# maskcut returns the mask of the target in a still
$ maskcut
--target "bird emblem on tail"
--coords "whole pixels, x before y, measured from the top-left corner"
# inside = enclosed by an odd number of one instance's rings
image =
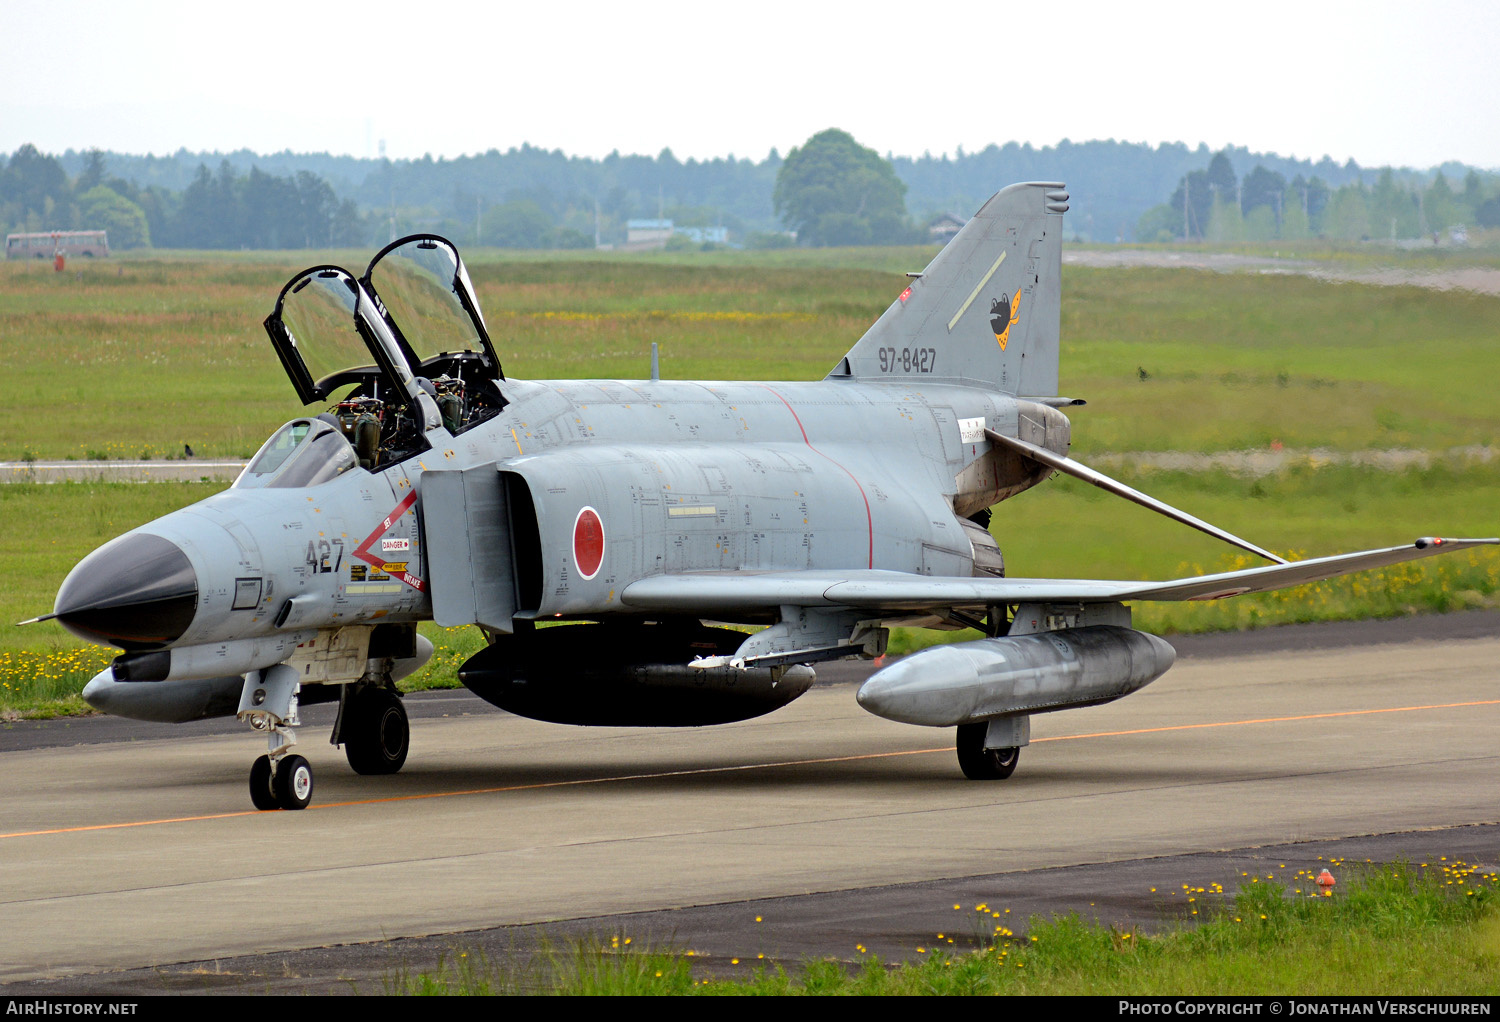
[[[1009,330],[1017,322],[1019,314],[1019,303],[1021,292],[1019,288],[1013,297],[1004,294],[998,299],[992,300],[991,315],[991,327],[1003,352],[1007,347]]]

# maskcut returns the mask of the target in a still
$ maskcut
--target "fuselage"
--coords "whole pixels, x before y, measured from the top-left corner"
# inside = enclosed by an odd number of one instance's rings
[[[193,647],[176,655],[170,677],[220,675],[286,659],[287,649],[321,629],[434,618],[433,551],[456,530],[486,527],[423,499],[425,481],[440,472],[510,479],[513,493],[529,495],[532,513],[512,514],[499,533],[515,552],[516,618],[599,618],[633,612],[618,596],[630,582],[666,571],[751,571],[869,567],[938,575],[970,574],[975,554],[961,518],[1040,481],[1046,470],[992,449],[981,433],[987,427],[1066,451],[1068,421],[1053,408],[970,387],[829,382],[511,381],[502,386],[509,402],[499,414],[455,436],[440,428],[427,432],[431,449],[374,471],[352,466],[314,485],[252,484],[260,455],[235,487],[124,535],[80,564],[58,595],[59,615],[78,634],[135,650]],[[97,591],[99,585],[137,584],[152,564],[130,565],[133,548],[159,565],[161,539],[180,551],[175,591],[176,623],[163,625],[160,613],[143,632],[126,610],[68,615],[67,605],[129,604],[129,593]]]

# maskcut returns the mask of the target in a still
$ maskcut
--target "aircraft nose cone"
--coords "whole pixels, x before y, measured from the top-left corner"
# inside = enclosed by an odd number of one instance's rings
[[[161,647],[178,639],[191,623],[197,606],[198,579],[185,553],[173,542],[152,534],[134,533],[125,535],[90,554],[69,574],[58,593],[54,609],[55,618],[72,633],[87,640],[128,649]]]

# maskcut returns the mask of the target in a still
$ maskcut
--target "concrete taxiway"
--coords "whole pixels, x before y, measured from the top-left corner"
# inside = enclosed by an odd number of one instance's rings
[[[1453,828],[1454,854],[1494,863],[1499,816],[1494,780],[1500,757],[1500,640],[1490,613],[1443,641],[1417,638],[1443,629],[1419,624],[1345,626],[1332,644],[1305,629],[1267,638],[1187,642],[1177,667],[1141,693],[1109,706],[1037,717],[1017,775],[1002,784],[963,781],[946,732],[888,723],[859,710],[849,683],[821,686],[780,712],[740,724],[696,730],[574,729],[521,720],[455,693],[422,703],[408,767],[393,779],[354,776],[321,728],[305,728],[300,749],[318,772],[314,808],[300,813],[249,811],[245,777],[259,740],[210,722],[180,738],[145,729],[122,741],[80,725],[13,729],[2,744],[0,855],[0,980],[9,992],[55,981],[108,986],[99,973],[527,924],[608,933],[617,922],[671,941],[702,933],[706,954],[849,954],[854,931],[881,935],[884,958],[914,956],[953,904],[1058,867],[1090,871],[1121,863],[1087,901],[1111,903],[1124,883],[1143,906],[1149,877],[1180,875],[1171,857],[1299,842],[1308,859],[1341,838]],[[750,900],[783,906],[780,936],[754,921]],[[1070,880],[1076,901],[1096,889]],[[74,744],[34,739],[67,731]],[[298,960],[337,959],[323,951]]]

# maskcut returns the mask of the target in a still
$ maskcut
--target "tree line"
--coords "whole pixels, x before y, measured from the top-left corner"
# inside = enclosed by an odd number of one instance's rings
[[[1176,143],[1149,145],[1108,140],[1035,147],[1014,142],[951,155],[880,156],[833,128],[783,155],[773,149],[763,158],[678,159],[669,148],[653,156],[612,154],[597,160],[527,145],[451,159],[380,160],[322,154],[189,153],[149,156],[71,150],[54,157],[25,145],[0,165],[0,219],[9,231],[106,227],[115,246],[279,248],[375,245],[401,234],[432,230],[458,242],[518,248],[571,248],[623,242],[631,219],[664,217],[686,227],[725,226],[736,245],[787,245],[794,230],[803,244],[887,243],[925,239],[925,226],[941,213],[969,216],[996,188],[1021,179],[1066,181],[1073,198],[1066,226],[1070,236],[1103,241],[1293,237],[1414,237],[1458,223],[1482,224],[1500,209],[1480,210],[1497,192],[1497,177],[1455,163],[1424,171],[1294,159],[1232,147],[1217,153]],[[849,180],[825,180],[823,197],[790,202],[777,188],[795,152],[816,176],[849,172]],[[867,198],[852,221],[842,221],[828,195],[856,191]],[[806,215],[822,201],[832,219]],[[895,199],[880,217],[868,214]]]
[[[214,173],[201,163],[191,181],[178,192],[156,184],[144,186],[108,171],[107,155],[96,149],[87,153],[77,174],[70,178],[61,161],[24,144],[0,170],[0,219],[8,233],[90,229],[107,229],[112,248],[156,247],[214,249],[270,249],[329,247],[366,244],[371,229],[351,199],[339,200],[329,183],[308,170],[278,177],[253,166],[243,175],[225,160]]]
[[[1290,178],[1258,163],[1240,179],[1225,152],[1214,155],[1206,167],[1183,174],[1169,200],[1142,214],[1135,235],[1142,241],[1205,240],[1215,242],[1294,240],[1315,237],[1337,240],[1408,240],[1426,237],[1438,242],[1445,231],[1471,226],[1500,227],[1500,195],[1496,194],[1495,181],[1470,168],[1457,188],[1440,168],[1430,180],[1399,175],[1390,168],[1381,168],[1371,184],[1361,177],[1333,188],[1317,175]]]

